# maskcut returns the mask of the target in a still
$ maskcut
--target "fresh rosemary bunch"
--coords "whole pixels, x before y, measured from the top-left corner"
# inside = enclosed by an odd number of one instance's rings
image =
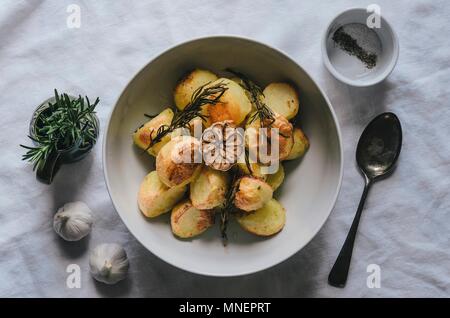
[[[28,150],[21,159],[34,163],[33,170],[40,165],[45,163],[47,159],[51,155],[58,151],[66,150],[74,146],[77,146],[81,149],[91,146],[96,140],[98,132],[97,122],[94,116],[95,112],[95,108],[99,102],[98,97],[92,105],[88,97],[82,98],[81,95],[76,99],[72,99],[65,93],[60,95],[55,88],[55,101],[48,103],[36,117],[31,133],[28,137],[36,144],[33,146],[19,145]]]
[[[191,100],[187,106],[181,111],[175,113],[170,125],[163,125],[158,128],[155,136],[151,140],[148,148],[159,142],[163,137],[179,128],[189,128],[190,121],[197,117],[199,117],[205,121],[207,116],[202,113],[202,106],[209,104],[213,105],[217,104],[222,96],[228,88],[225,83],[221,82],[209,87],[210,81],[195,90],[191,97]]]
[[[242,80],[241,86],[247,91],[250,98],[251,102],[255,107],[256,109],[255,113],[250,116],[248,120],[249,125],[250,124],[259,117],[261,128],[264,124],[264,126],[270,126],[275,120],[275,115],[273,111],[265,104],[263,100],[264,96],[262,89],[255,83],[242,73],[233,70],[228,68],[227,71],[233,74],[238,77]]]

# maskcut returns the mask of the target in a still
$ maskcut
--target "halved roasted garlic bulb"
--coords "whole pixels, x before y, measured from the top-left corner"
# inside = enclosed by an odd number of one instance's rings
[[[214,169],[224,171],[228,170],[237,162],[243,151],[244,147],[244,137],[243,130],[235,127],[232,121],[224,121],[215,123],[204,131],[202,135],[202,147],[204,163]]]

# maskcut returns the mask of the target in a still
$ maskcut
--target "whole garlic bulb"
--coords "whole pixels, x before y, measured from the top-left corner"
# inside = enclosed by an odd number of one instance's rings
[[[108,284],[114,284],[124,279],[128,271],[129,263],[125,250],[119,244],[100,244],[91,252],[89,261],[91,274],[96,280]]]
[[[93,222],[93,218],[92,213],[89,207],[83,202],[78,201],[76,202],[66,203],[63,207],[59,208],[57,212],[54,216],[53,225],[55,232],[59,234],[64,240],[71,241],[77,241],[81,239],[90,233]]]

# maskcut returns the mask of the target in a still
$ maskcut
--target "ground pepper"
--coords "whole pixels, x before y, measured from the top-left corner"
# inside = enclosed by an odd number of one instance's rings
[[[375,53],[371,53],[362,48],[354,38],[346,32],[345,32],[343,27],[339,27],[334,33],[332,39],[341,49],[345,51],[349,54],[355,56],[364,63],[367,68],[370,69],[376,66],[377,60],[377,56]]]

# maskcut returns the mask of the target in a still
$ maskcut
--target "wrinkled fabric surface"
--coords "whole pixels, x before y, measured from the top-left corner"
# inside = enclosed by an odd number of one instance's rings
[[[448,137],[450,130],[450,7],[447,1],[377,1],[384,16],[391,22],[400,39],[400,57],[395,70],[385,82],[370,88],[352,88],[335,80],[322,65],[320,46],[324,30],[333,17],[348,7],[369,5],[367,1],[152,1],[27,1],[5,0],[0,3],[0,67],[1,71],[0,100],[1,153],[0,176],[0,296],[90,297],[117,296],[157,297],[164,296],[194,297],[198,296],[351,297],[441,297],[450,296],[450,145]],[[28,144],[27,134],[29,121],[34,108],[51,94],[54,89],[102,98],[97,111],[103,128],[116,99],[131,77],[153,57],[179,42],[198,37],[217,34],[229,34],[246,36],[283,50],[301,64],[324,89],[336,111],[342,131],[345,161],[343,184],[337,203],[325,225],[308,246],[282,264],[256,274],[233,278],[217,278],[198,276],[170,266],[148,251],[134,239],[115,212],[107,192],[102,171],[101,144],[83,161],[62,168],[51,187],[38,183],[30,165],[20,160],[24,150],[17,145]],[[355,147],[363,128],[373,117],[383,111],[394,111],[403,124],[404,140],[398,167],[392,177],[375,184],[371,189],[361,221],[348,282],[345,290],[327,286],[327,276],[348,231],[363,189],[363,180],[355,165]],[[102,242],[118,242],[125,247],[131,262],[128,278],[114,287],[95,282],[89,274],[88,259],[89,249]],[[66,243],[52,230],[52,216],[62,204],[75,200],[85,201],[95,213],[95,226],[90,236],[78,243]],[[76,3],[81,7],[81,29],[71,29],[66,26],[67,6]],[[71,289],[66,286],[68,264],[78,264],[81,268],[81,289]],[[367,288],[368,264],[379,264],[381,272],[381,288]]]

